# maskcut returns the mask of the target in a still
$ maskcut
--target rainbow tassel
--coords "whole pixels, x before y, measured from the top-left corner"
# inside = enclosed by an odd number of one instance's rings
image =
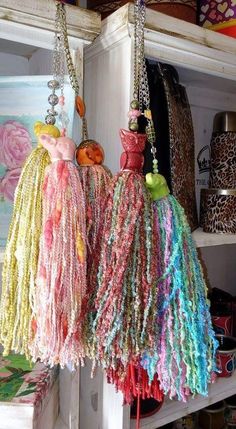
[[[213,331],[207,297],[207,290],[201,267],[188,223],[182,207],[172,195],[164,195],[163,190],[165,186],[162,175],[149,173],[146,177],[147,185],[153,196],[154,220],[158,237],[156,241],[157,255],[156,263],[158,271],[156,301],[156,333],[154,354],[144,353],[141,365],[148,371],[150,382],[157,372],[161,387],[166,395],[172,398],[176,397],[184,402],[190,394],[194,395],[199,393],[206,396],[208,392],[208,385],[211,381],[212,374],[216,369],[215,353],[218,345]],[[162,178],[160,187],[160,176]]]

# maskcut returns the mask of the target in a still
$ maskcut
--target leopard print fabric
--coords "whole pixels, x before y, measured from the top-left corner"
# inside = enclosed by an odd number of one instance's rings
[[[217,233],[236,233],[236,196],[230,195],[201,194],[201,211],[200,209],[201,217],[201,223],[204,232]]]
[[[211,144],[211,160],[210,173],[209,188],[222,189],[236,189],[236,132],[225,132],[223,133],[213,133]],[[236,233],[236,196],[232,195],[227,195],[205,194],[204,191],[201,195],[201,210],[200,208],[201,217],[200,221],[204,232],[223,233]]]
[[[173,194],[184,209],[189,223],[192,230],[197,229],[198,223],[195,189],[195,177],[194,154],[194,133],[191,112],[185,88],[181,85],[177,83],[171,83],[169,66],[160,64],[161,71],[162,73],[168,108],[169,128],[170,154],[171,178],[171,189]]]
[[[209,188],[224,189],[236,189],[236,132],[226,132],[224,133],[214,133],[212,137],[211,144],[211,158],[210,175]]]

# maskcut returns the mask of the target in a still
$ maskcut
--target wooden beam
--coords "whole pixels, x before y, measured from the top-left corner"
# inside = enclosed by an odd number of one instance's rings
[[[1,26],[1,21],[4,22],[25,26],[35,27],[35,28],[52,32],[54,31],[55,11],[55,1],[53,0],[4,0],[0,0],[0,28]],[[101,19],[99,14],[95,12],[80,8],[79,7],[66,4],[68,31],[69,36],[86,41],[92,41],[96,38],[100,31],[101,25]]]

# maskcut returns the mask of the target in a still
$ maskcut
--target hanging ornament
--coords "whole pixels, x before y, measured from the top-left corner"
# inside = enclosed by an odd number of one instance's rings
[[[96,277],[99,251],[101,243],[100,225],[103,220],[103,216],[108,189],[111,181],[111,173],[109,169],[103,165],[104,157],[104,152],[102,146],[93,140],[85,139],[79,146],[76,151],[76,159],[79,166],[78,170],[85,198],[86,216],[86,225],[88,245],[87,256],[87,294],[83,306],[86,307],[86,320],[84,328],[87,341],[87,353],[89,354],[91,339],[93,321],[95,312],[94,303],[97,289],[96,282]]]
[[[15,193],[13,213],[8,235],[4,259],[2,274],[2,289],[0,313],[0,340],[4,349],[3,354],[8,355],[11,350],[24,354],[29,358],[29,350],[28,346],[33,334],[31,320],[32,312],[35,296],[35,281],[37,270],[38,256],[42,217],[42,188],[45,170],[50,161],[47,151],[42,146],[38,139],[38,145],[31,153],[24,165]],[[38,121],[33,128],[37,137],[44,132],[56,138],[60,135],[59,129],[52,125],[46,125]]]
[[[155,306],[155,280],[156,274],[155,235],[153,231],[153,213],[150,195],[145,185],[141,172],[143,164],[143,157],[142,152],[145,145],[146,136],[121,129],[120,134],[124,150],[121,156],[121,172],[114,177],[109,190],[103,220],[101,252],[97,278],[98,286],[96,301],[97,314],[93,326],[94,337],[93,342],[93,359],[107,369],[112,368],[117,371],[117,377],[123,378],[128,372],[128,366],[134,362],[139,362],[139,358],[145,350],[151,350],[151,345],[154,340],[153,331],[155,320],[152,313]]]
[[[142,367],[147,370],[150,384],[157,374],[161,387],[167,396],[185,401],[189,395],[201,394],[205,396],[208,394],[208,385],[216,368],[215,352],[218,345],[212,327],[211,319],[207,297],[207,290],[201,266],[186,217],[183,209],[173,196],[169,194],[169,190],[165,178],[158,173],[158,162],[156,157],[155,134],[150,108],[150,99],[144,52],[145,1],[137,0],[135,6],[135,19],[138,23],[139,30],[137,40],[139,71],[140,76],[139,95],[140,104],[147,121],[146,133],[153,157],[153,173],[146,174],[146,185],[153,197],[154,219],[157,235],[156,245],[157,257],[156,261],[157,273],[156,294],[155,341],[152,352],[144,353],[142,360]]]
[[[44,183],[43,214],[42,234],[40,242],[38,269],[36,281],[37,288],[34,309],[33,320],[35,328],[35,335],[31,347],[31,353],[34,361],[38,359],[51,366],[59,363],[63,367],[69,363],[73,368],[83,361],[84,355],[82,323],[85,316],[82,306],[82,302],[86,292],[86,237],[85,206],[82,188],[77,169],[73,162],[75,149],[75,143],[67,137],[61,137],[54,139],[47,135],[40,135],[41,143],[48,151],[51,157],[52,164],[48,167]]]
[[[77,169],[74,163],[75,143],[69,138],[65,137],[69,120],[64,108],[64,83],[65,63],[66,59],[70,80],[77,95],[79,91],[79,86],[69,50],[66,21],[66,13],[64,3],[57,1],[56,6],[56,19],[55,48],[53,58],[54,79],[56,76],[62,93],[58,99],[60,109],[58,120],[61,126],[62,137],[54,139],[45,133],[40,136],[41,143],[49,152],[52,164],[47,170],[43,187],[43,221],[40,245],[38,268],[36,281],[37,289],[33,310],[34,337],[30,347],[33,360],[39,359],[50,366],[59,364],[63,367],[68,364],[73,368],[82,363],[85,356],[83,326],[85,317],[86,305],[82,305],[86,299],[86,266],[87,250],[85,206],[84,195]],[[53,93],[49,98],[54,100],[55,97]]]
[[[95,365],[100,364],[106,370],[109,382],[113,383],[124,395],[124,403],[130,403],[136,397],[149,397],[153,394],[158,400],[162,398],[157,377],[149,387],[147,372],[141,366],[141,359],[145,351],[152,353],[152,346],[155,342],[154,333],[155,322],[154,311],[156,307],[156,253],[153,211],[150,194],[145,185],[142,171],[144,158],[142,153],[145,147],[146,135],[138,133],[138,119],[140,115],[138,96],[138,87],[139,71],[135,61],[135,78],[134,99],[131,103],[129,114],[129,131],[121,129],[120,134],[123,150],[120,160],[121,171],[113,179],[109,190],[102,222],[101,233],[102,239],[97,279],[98,290],[95,305],[97,313],[93,325],[93,341],[91,353]]]
[[[104,152],[102,146],[94,140],[86,139],[79,145],[76,151],[76,159],[79,166],[78,171],[82,182],[82,186],[85,194],[86,207],[87,231],[89,250],[88,259],[88,266],[90,266],[91,260],[98,244],[99,235],[98,235],[101,218],[103,214],[105,201],[107,193],[107,190],[111,180],[111,172],[107,167],[103,166],[104,156]]]

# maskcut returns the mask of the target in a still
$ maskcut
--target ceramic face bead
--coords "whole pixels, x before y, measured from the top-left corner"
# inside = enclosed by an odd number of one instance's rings
[[[95,165],[99,165],[103,163],[104,159],[104,152],[102,147],[100,144],[93,140],[84,140],[79,146],[76,152],[76,158],[78,165],[83,166]]]

